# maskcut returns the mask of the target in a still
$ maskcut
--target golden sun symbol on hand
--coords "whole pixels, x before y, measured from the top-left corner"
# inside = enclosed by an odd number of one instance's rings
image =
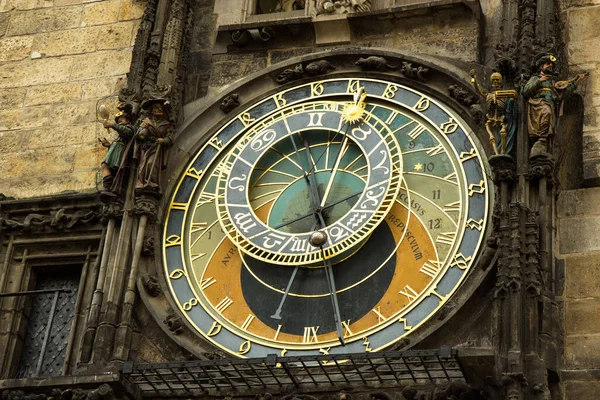
[[[344,106],[341,117],[343,121],[351,124],[356,122],[360,120],[363,116],[366,104],[365,104],[364,100],[366,97],[366,93],[363,93],[360,98],[360,100],[356,103],[349,103]]]

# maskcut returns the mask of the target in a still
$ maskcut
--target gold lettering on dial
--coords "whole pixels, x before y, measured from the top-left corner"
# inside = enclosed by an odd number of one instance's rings
[[[390,84],[388,84],[383,94],[384,97],[389,99],[393,98],[398,90],[398,86]]]
[[[324,89],[322,82],[316,82],[311,84],[311,97],[314,97],[319,96],[323,93]]]
[[[198,253],[196,254],[191,254],[191,261],[193,262],[201,258],[207,254],[205,253]]]
[[[386,320],[387,319],[381,312],[381,308],[379,305],[378,307],[371,310],[371,311],[377,315],[378,319],[378,323],[380,323]]]
[[[370,340],[369,342],[368,337],[364,336],[366,337],[361,338],[363,339],[363,343],[362,343],[365,348],[365,352],[372,352],[372,348],[370,346]]]
[[[390,115],[386,120],[385,123],[388,125],[390,125],[394,120],[397,117],[398,113],[399,112],[393,111]]]
[[[215,283],[216,283],[216,279],[212,277],[208,277],[208,278],[202,280],[200,285],[201,289],[201,290],[205,290],[210,286]]]
[[[436,243],[451,245],[454,241],[456,237],[456,232],[447,232],[443,233],[440,233],[436,239]]]
[[[399,293],[407,297],[409,301],[410,302],[411,302],[417,298],[418,294],[417,292],[408,285],[406,285]]]
[[[165,247],[169,247],[177,245],[181,245],[181,237],[180,237],[177,235],[171,235],[165,239]]]
[[[414,140],[418,138],[423,131],[425,131],[425,127],[421,125],[419,125],[416,127],[410,132],[408,134],[409,137]]]
[[[330,352],[331,347],[326,347],[328,348],[320,348],[319,351],[321,353],[324,355],[329,355],[329,350]]]
[[[278,327],[275,333],[274,338],[273,340],[277,340],[279,334],[282,327],[282,325],[280,324],[278,324]],[[282,356],[284,354],[283,352]]]
[[[415,104],[414,109],[421,112],[426,110],[429,108],[430,104],[430,103],[429,99],[425,97],[421,97],[421,99]]]
[[[251,323],[255,318],[255,316],[251,314],[249,314],[245,320],[241,327],[243,329],[241,330],[247,331],[248,328]]]
[[[459,212],[460,210],[460,201],[456,201],[458,202],[454,202],[447,204],[443,207],[443,211],[447,213],[452,212]]]
[[[463,163],[468,160],[476,157],[477,156],[476,151],[476,150],[473,146],[469,152],[461,152],[459,157],[460,157],[461,162],[463,162]]]
[[[216,335],[221,331],[222,327],[223,326],[215,321],[214,321],[210,329],[207,334],[207,336],[211,337]]]
[[[313,343],[318,341],[317,335],[318,329],[319,331],[320,326],[315,326],[317,327],[304,327],[303,342],[304,343]]]
[[[283,93],[277,94],[279,95],[274,96],[274,100],[278,108],[285,106],[287,103],[286,99],[283,98]]]
[[[315,113],[309,113],[310,118],[310,122],[307,125],[307,127],[319,126],[323,126],[322,120],[323,116],[327,113],[323,112],[319,112]]]
[[[346,337],[352,335],[353,333],[350,328],[349,326],[350,324],[350,320],[346,320],[348,321],[342,321],[342,323],[341,323],[344,330],[344,337]]]
[[[444,153],[444,149],[443,145],[440,144],[440,145],[430,148],[426,151],[427,155],[431,157],[434,156]]]
[[[184,210],[184,212],[187,208],[187,203],[185,203],[173,202],[171,205],[171,210]]]
[[[239,350],[238,354],[242,355],[246,354],[250,351],[252,346],[251,347],[252,343],[248,340],[240,344]]]
[[[196,168],[192,167],[191,168],[187,170],[186,175],[196,179],[200,179],[201,175],[203,172],[203,170],[197,170]]]
[[[177,270],[173,270],[169,275],[170,278],[174,280],[176,280],[184,276],[186,276],[185,272],[181,269],[175,269]]]
[[[474,230],[482,231],[483,225],[483,219],[477,220],[472,219],[474,218],[469,218],[466,222],[466,226],[471,229]]]
[[[466,257],[461,253],[457,253],[459,254],[456,254],[453,260],[450,264],[450,267],[457,267],[462,270],[464,270],[468,267],[468,263],[471,261],[472,257],[470,256]]]
[[[427,260],[422,266],[420,270],[420,272],[421,272],[431,277],[431,278],[435,278],[437,276],[441,269],[442,263],[438,261],[434,260]]]
[[[199,302],[197,298],[193,298],[186,302],[184,303],[182,308],[186,311],[190,311],[193,307],[199,304]]]
[[[477,193],[479,194],[483,194],[485,190],[485,181],[481,180],[480,183],[476,184],[470,184],[468,188],[468,194],[470,197],[474,195],[473,194]]]
[[[458,128],[458,124],[451,118],[448,118],[450,119],[446,122],[445,122],[440,125],[440,130],[441,128],[442,132],[448,135],[455,132]]]
[[[358,93],[359,87],[359,82],[360,81],[351,79],[352,80],[349,80],[347,89],[347,93]]]
[[[201,232],[205,230],[206,230],[208,224],[206,223],[208,222],[193,222],[191,226],[191,232],[194,233]]]
[[[218,303],[215,307],[216,311],[220,312],[218,313],[222,313],[234,302],[229,297],[226,297]]]

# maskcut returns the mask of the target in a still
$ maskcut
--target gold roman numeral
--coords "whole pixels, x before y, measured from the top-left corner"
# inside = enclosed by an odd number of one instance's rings
[[[315,327],[304,327],[303,342],[304,343],[309,343],[318,342],[317,333],[320,327],[321,326],[317,326]]]
[[[408,285],[406,285],[399,293],[407,297],[409,301],[410,302],[411,302],[417,298],[418,294],[417,292]]]
[[[442,263],[438,261],[434,260],[427,260],[422,266],[420,270],[420,272],[421,272],[431,277],[431,278],[435,278],[437,276],[441,269]]]
[[[419,125],[416,127],[411,131],[408,134],[409,137],[414,140],[418,138],[423,131],[425,131],[425,127],[421,125]]]
[[[247,331],[248,328],[251,323],[255,318],[255,316],[251,314],[249,314],[245,320],[241,327],[243,329],[241,330]]]
[[[215,310],[219,312],[219,313],[223,313],[233,302],[229,297],[226,297],[218,303],[215,307]]]
[[[217,282],[215,278],[211,277],[209,277],[207,278],[202,280],[200,286],[202,291],[203,290],[204,290],[211,286],[213,284]]]
[[[426,154],[431,157],[444,153],[444,149],[443,145],[440,144],[440,145],[427,149]]]
[[[381,313],[380,308],[381,308],[379,305],[378,307],[371,310],[371,311],[377,315],[378,319],[378,323],[380,323],[386,320],[387,318]]]
[[[456,237],[456,232],[447,232],[443,233],[440,233],[436,239],[436,243],[451,245],[454,241]]]
[[[344,330],[344,337],[346,337],[352,335],[353,333],[350,328],[350,320],[346,320],[348,321],[342,321],[342,323],[341,323]]]

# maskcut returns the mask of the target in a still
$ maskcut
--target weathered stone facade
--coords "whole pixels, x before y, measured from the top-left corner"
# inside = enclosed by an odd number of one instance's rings
[[[130,0],[84,2],[75,0],[37,1],[6,0],[0,3],[0,153],[0,168],[3,172],[0,178],[0,192],[12,197],[23,198],[66,192],[95,192],[99,165],[104,155],[104,148],[98,144],[98,138],[106,136],[106,132],[96,120],[96,103],[102,98],[113,95],[113,99],[105,100],[114,107],[114,96],[123,85],[131,60],[131,49],[146,2]]]
[[[91,194],[70,199],[0,203],[0,292],[26,290],[35,280],[24,266],[28,256],[35,260],[58,251],[47,248],[66,242],[73,255],[55,254],[49,257],[73,262],[90,271],[81,281],[85,291],[74,327],[74,349],[64,368],[68,375],[115,371],[120,361],[167,362],[194,359],[185,346],[203,348],[207,343],[186,336],[186,327],[174,312],[161,314],[154,311],[171,307],[160,294],[151,260],[152,240],[144,240],[144,229],[151,232],[156,229],[153,219],[156,209],[130,212],[102,210],[92,194],[98,189],[99,165],[105,152],[96,139],[108,135],[96,118],[97,103],[107,103],[114,110],[117,92],[126,87],[137,30],[147,2],[135,0],[84,1],[78,0],[2,0],[0,8],[0,194],[21,199],[72,192]],[[492,240],[507,257],[518,250],[527,261],[517,274],[538,290],[551,292],[529,309],[538,308],[555,326],[541,326],[540,354],[554,357],[546,366],[553,384],[551,399],[580,400],[595,399],[600,388],[600,325],[598,321],[600,276],[600,157],[600,56],[597,27],[600,16],[599,0],[562,0],[551,2],[563,26],[561,31],[548,16],[534,28],[542,39],[544,29],[562,35],[563,45],[550,46],[561,60],[561,78],[589,71],[565,117],[566,149],[554,180],[546,165],[531,165],[531,170],[496,170],[496,182],[506,196],[505,211],[496,213],[498,236]],[[266,71],[275,82],[288,60],[294,58],[306,67],[312,53],[340,50],[384,52],[388,50],[417,57],[468,83],[468,70],[475,66],[487,76],[498,54],[515,50],[499,48],[516,29],[506,22],[510,12],[522,17],[535,1],[445,1],[399,6],[400,2],[373,0],[373,9],[361,17],[331,17],[327,22],[298,12],[279,24],[276,15],[245,15],[240,1],[187,1],[191,11],[180,60],[185,66],[179,130],[190,126],[202,112],[207,124],[214,124],[246,98],[232,97],[219,109],[224,93],[236,84],[250,95],[258,94],[243,86]],[[520,372],[493,378],[493,355],[477,349],[492,349],[497,343],[494,309],[502,281],[507,276],[488,274],[482,268],[473,273],[480,286],[468,286],[470,299],[459,309],[452,303],[438,315],[446,329],[431,330],[418,348],[431,348],[445,342],[467,349],[462,355],[474,372],[472,379],[497,390],[505,384],[507,400],[512,390],[522,389],[526,399],[551,398],[547,387],[538,382],[525,382]],[[22,337],[15,333],[27,324],[16,300],[1,300],[3,321],[10,321],[10,329],[0,329],[0,340],[12,353],[1,360],[6,372],[17,363]],[[131,71],[140,73],[139,90],[158,81],[160,53],[151,46],[134,62]],[[139,243],[142,261],[131,271],[133,243],[131,232],[147,214]],[[550,250],[551,283],[533,276],[538,257],[543,258]],[[455,88],[453,97],[466,112],[475,102],[468,86]],[[183,137],[170,154],[182,166],[194,144]],[[171,187],[181,171],[173,166],[166,176],[166,187]],[[104,281],[95,280],[102,270],[100,255],[107,251]],[[531,189],[516,189],[518,179],[532,179]],[[547,341],[560,343],[558,354],[548,350]],[[549,227],[541,240],[536,229],[547,222]],[[520,249],[507,244],[516,237],[523,243]],[[534,45],[520,37],[517,49]],[[222,353],[204,353],[204,358],[219,359]],[[486,248],[489,264],[497,250]],[[537,208],[544,191],[553,193]],[[510,358],[504,342],[497,351]],[[528,207],[508,205],[519,198]],[[381,65],[384,71],[401,65]],[[296,71],[298,79],[311,76]],[[66,384],[76,384],[72,375]],[[126,209],[134,203],[130,196]]]

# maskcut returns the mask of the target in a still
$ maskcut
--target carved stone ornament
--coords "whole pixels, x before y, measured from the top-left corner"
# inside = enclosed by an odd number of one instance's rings
[[[364,71],[384,71],[396,69],[399,67],[396,65],[389,64],[387,60],[383,57],[379,56],[370,56],[365,58],[361,58],[354,63],[358,66]]]
[[[20,231],[27,232],[35,230],[45,230],[52,229],[59,230],[70,229],[77,225],[86,225],[96,221],[101,215],[93,210],[79,210],[69,214],[63,207],[46,215],[33,213],[28,215],[22,220],[12,219],[0,215],[0,230],[13,231]]]
[[[333,65],[326,60],[319,60],[314,62],[309,63],[304,69],[306,75],[311,76],[316,76],[326,74],[331,72],[336,69]]]
[[[177,317],[173,314],[169,314],[163,322],[168,327],[169,331],[173,333],[175,335],[182,333],[184,328],[183,323],[180,317]]]
[[[301,63],[295,66],[296,67],[286,69],[284,70],[276,76],[275,81],[280,84],[286,83],[302,78],[304,74],[304,70]]]
[[[371,11],[372,4],[372,0],[316,0],[316,11],[317,15],[326,14],[343,14],[365,12]]]
[[[157,297],[162,294],[162,290],[158,281],[155,275],[146,275],[142,276],[142,283],[145,290],[151,297]]]
[[[146,235],[143,242],[142,249],[142,254],[145,256],[151,257],[153,256],[155,252],[155,248],[154,237],[152,236]]]
[[[228,113],[240,105],[240,96],[236,93],[234,93],[227,96],[221,101],[220,106],[221,110],[226,114]]]
[[[515,180],[516,176],[516,165],[514,159],[510,156],[503,154],[496,155],[490,156],[488,160],[494,174],[493,180],[497,184],[504,181],[509,182]]]
[[[483,117],[484,115],[482,107],[478,103],[477,97],[470,92],[466,90],[458,85],[453,84],[448,87],[448,91],[449,95],[462,105],[468,108],[474,120],[477,125],[481,125],[483,121]]]
[[[102,221],[105,222],[112,218],[122,218],[123,214],[123,204],[118,201],[107,203],[102,205],[101,213]]]
[[[535,155],[530,158],[530,168],[529,173],[531,178],[543,178],[552,179],[553,175],[554,167],[554,162],[553,158],[549,153],[541,152]]]
[[[429,72],[429,68],[407,62],[406,61],[402,63],[401,71],[405,77],[418,80],[425,82],[427,73]]]
[[[274,37],[274,33],[271,27],[267,27],[260,28],[239,30],[232,32],[231,37],[233,43],[237,46],[244,46],[253,41],[259,41],[266,42]]]
[[[158,209],[158,200],[153,192],[146,193],[140,192],[136,200],[134,208],[135,213],[139,215],[147,215],[150,220],[155,220],[157,215]]]

